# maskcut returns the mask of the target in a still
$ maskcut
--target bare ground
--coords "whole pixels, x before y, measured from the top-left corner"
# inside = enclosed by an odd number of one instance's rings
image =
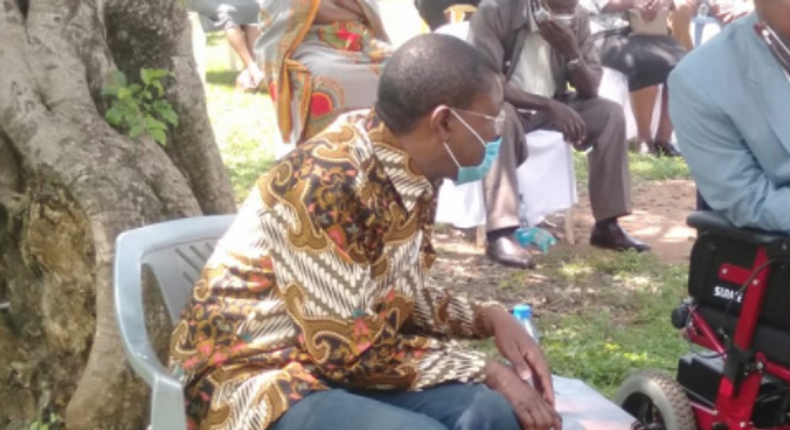
[[[583,194],[575,211],[575,233],[577,245],[570,245],[564,241],[561,229],[549,228],[561,241],[546,255],[535,254],[539,264],[537,269],[528,271],[506,268],[487,260],[483,250],[467,240],[464,231],[439,227],[435,242],[440,254],[433,271],[435,277],[449,287],[478,299],[495,298],[507,304],[525,302],[534,304],[540,313],[567,312],[591,304],[601,304],[599,293],[610,288],[595,289],[595,283],[610,283],[606,273],[591,272],[583,282],[573,282],[572,270],[575,263],[594,260],[599,263],[612,253],[589,246],[589,233],[593,223],[588,197]],[[632,215],[621,219],[621,224],[634,236],[653,246],[653,262],[658,265],[686,265],[695,233],[684,221],[695,205],[695,188],[690,180],[657,181],[643,182],[634,187],[634,211]],[[554,217],[555,224],[562,225],[561,221]]]

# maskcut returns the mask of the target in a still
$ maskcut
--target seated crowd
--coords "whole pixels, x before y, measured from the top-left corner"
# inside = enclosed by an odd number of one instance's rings
[[[736,225],[790,232],[790,0],[756,0],[713,12],[730,23],[719,36],[688,54],[686,9],[698,3],[655,0],[561,0],[482,0],[469,25],[468,43],[443,34],[417,36],[392,53],[375,0],[263,0],[260,11],[261,35],[254,45],[265,84],[275,104],[282,140],[298,145],[259,180],[205,268],[171,340],[171,366],[184,382],[190,428],[210,430],[326,430],[364,428],[450,430],[561,429],[550,371],[540,347],[500,303],[467,300],[436,284],[427,274],[436,257],[432,242],[438,187],[444,179],[462,183],[484,181],[489,258],[507,266],[532,267],[531,256],[512,239],[519,222],[515,169],[527,158],[525,134],[538,129],[558,130],[573,148],[587,153],[594,224],[590,242],[604,249],[646,251],[649,247],[626,234],[617,219],[632,212],[625,116],[622,106],[597,96],[604,67],[626,75],[640,140],[658,156],[679,155],[670,141],[674,123],[679,145],[705,202]],[[455,340],[492,338],[507,363],[491,360]],[[425,11],[432,28],[442,25],[434,10]],[[660,105],[658,130],[651,132],[654,105]]]

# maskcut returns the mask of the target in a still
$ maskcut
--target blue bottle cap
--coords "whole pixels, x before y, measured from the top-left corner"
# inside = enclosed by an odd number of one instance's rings
[[[532,315],[532,310],[530,305],[525,304],[521,304],[515,306],[513,310],[513,314],[515,318],[520,319],[531,319]]]

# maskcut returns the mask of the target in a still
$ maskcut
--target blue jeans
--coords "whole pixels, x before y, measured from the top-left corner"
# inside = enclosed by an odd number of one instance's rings
[[[314,393],[297,402],[278,420],[270,426],[269,430],[521,430],[515,414],[509,403],[498,393],[480,384],[466,384],[453,383],[442,385],[419,392],[393,391],[354,391],[340,388]]]

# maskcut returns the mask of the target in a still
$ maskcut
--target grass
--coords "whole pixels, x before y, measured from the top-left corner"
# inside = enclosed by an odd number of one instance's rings
[[[680,357],[688,350],[688,346],[676,333],[670,322],[670,313],[686,295],[686,267],[681,265],[666,265],[650,254],[623,253],[601,253],[582,256],[571,248],[549,254],[537,271],[523,276],[543,277],[564,295],[576,297],[572,305],[558,306],[550,302],[538,308],[536,323],[541,335],[541,343],[555,374],[581,379],[611,398],[625,378],[632,372],[646,368],[664,370],[672,374]],[[482,341],[473,346],[491,354],[496,353],[492,341]],[[530,281],[509,279],[503,287],[508,288],[517,283],[523,285]]]
[[[686,294],[686,267],[662,264],[653,255],[629,253],[619,254],[603,253],[581,259],[574,256],[559,256],[559,263],[554,269],[559,278],[585,289],[596,289],[598,294],[594,304],[582,307],[579,311],[566,314],[549,314],[537,321],[543,333],[542,343],[556,373],[582,379],[607,395],[612,395],[630,372],[640,369],[650,368],[674,371],[678,359],[687,349],[687,344],[677,336],[670,323],[670,313]]]
[[[275,143],[278,135],[273,104],[267,94],[258,93],[252,94],[239,91],[234,88],[237,72],[228,70],[229,60],[228,46],[223,38],[211,34],[208,38],[206,76],[206,93],[209,117],[225,164],[230,175],[238,201],[242,201],[258,177],[272,167],[275,157]]]
[[[643,154],[629,153],[629,159],[630,171],[634,182],[638,183],[676,179],[690,179],[690,174],[688,167],[682,158],[657,158],[653,155]],[[578,187],[580,189],[584,189],[588,181],[587,156],[580,153],[574,153],[574,162]]]

